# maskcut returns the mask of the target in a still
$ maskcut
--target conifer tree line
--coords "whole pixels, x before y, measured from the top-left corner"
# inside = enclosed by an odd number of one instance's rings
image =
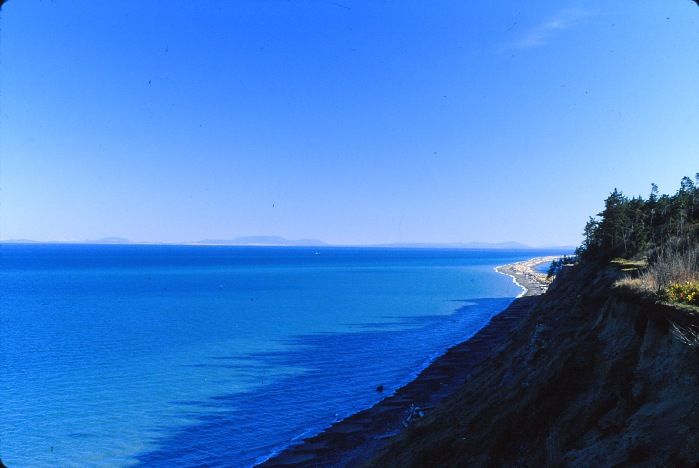
[[[605,209],[595,217],[591,217],[585,227],[583,234],[585,238],[576,253],[581,260],[604,261],[617,257],[630,259],[636,257],[647,256],[651,259],[669,246],[680,251],[695,247],[699,242],[699,172],[693,181],[690,177],[682,178],[679,190],[673,195],[658,195],[658,186],[652,183],[651,193],[646,200],[641,197],[628,198],[616,188],[605,201]]]

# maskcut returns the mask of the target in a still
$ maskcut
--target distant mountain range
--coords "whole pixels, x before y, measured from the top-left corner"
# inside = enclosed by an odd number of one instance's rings
[[[245,237],[238,237],[231,240],[202,240],[193,243],[196,244],[221,245],[259,245],[282,246],[326,246],[330,245],[320,240],[312,239],[290,240],[277,236],[247,236]]]
[[[482,242],[471,242],[463,243],[459,242],[447,243],[395,243],[360,245],[355,246],[360,247],[403,248],[443,248],[466,249],[506,249],[519,250],[549,248],[558,249],[565,249],[569,248],[573,251],[575,247],[561,246],[534,247],[515,241],[496,243]],[[249,236],[247,237],[240,237],[230,240],[205,240],[194,242],[196,244],[231,245],[259,245],[282,246],[334,246],[330,244],[314,239],[290,240],[282,237],[274,236]]]
[[[380,247],[416,248],[453,248],[476,249],[531,249],[536,248],[519,242],[510,241],[508,242],[495,243],[483,242],[470,242],[464,243],[460,242],[446,243],[400,243],[380,244],[374,245]]]
[[[516,250],[539,249],[574,250],[576,246],[560,246],[550,245],[534,247],[516,241],[500,242],[501,243],[479,242],[425,243],[394,243],[363,245],[353,245],[357,247],[404,248],[441,248],[464,249],[507,249]],[[219,245],[282,246],[313,247],[334,246],[316,239],[309,239],[291,240],[278,236],[245,236],[232,239],[208,239],[182,244],[211,245]],[[122,237],[107,237],[83,242],[64,242],[74,244],[82,243],[87,244],[130,244],[135,243]],[[23,239],[1,240],[0,243],[64,243],[59,241],[50,241],[46,242]]]

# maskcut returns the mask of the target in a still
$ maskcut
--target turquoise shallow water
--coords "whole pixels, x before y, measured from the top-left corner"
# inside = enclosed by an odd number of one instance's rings
[[[546,251],[520,251],[121,245],[5,245],[0,246],[0,393],[0,457],[7,466],[251,466],[291,443],[378,401],[377,385],[383,385],[387,394],[411,380],[415,374],[449,346],[470,337],[520,292],[510,279],[493,271],[494,266],[550,253]]]

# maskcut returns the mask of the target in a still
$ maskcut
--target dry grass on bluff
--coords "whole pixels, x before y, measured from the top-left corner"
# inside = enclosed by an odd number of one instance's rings
[[[695,246],[684,250],[672,248],[662,250],[652,262],[615,259],[610,263],[617,268],[623,276],[616,282],[615,287],[624,289],[631,292],[635,291],[642,296],[648,297],[652,296],[659,301],[699,306],[699,246]]]

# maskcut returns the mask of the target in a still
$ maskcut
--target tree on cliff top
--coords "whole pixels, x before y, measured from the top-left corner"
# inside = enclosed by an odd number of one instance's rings
[[[584,259],[605,261],[615,257],[631,258],[635,256],[644,255],[672,242],[681,246],[699,242],[699,173],[696,173],[694,182],[690,177],[684,177],[680,184],[680,188],[675,195],[663,195],[658,198],[657,187],[654,183],[650,195],[646,201],[641,197],[628,198],[616,188],[605,201],[605,209],[594,218],[590,218],[583,232],[585,238],[577,253]]]

